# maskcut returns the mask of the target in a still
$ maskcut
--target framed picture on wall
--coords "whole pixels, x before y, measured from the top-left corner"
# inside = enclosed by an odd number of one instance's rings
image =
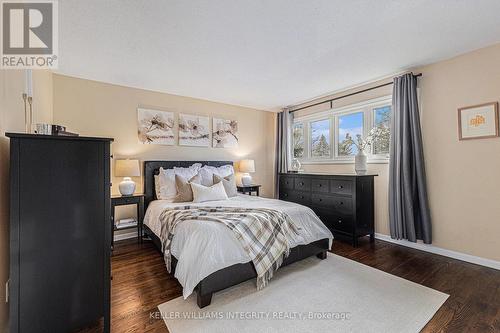
[[[219,118],[214,117],[212,127],[212,146],[215,148],[231,148],[238,147],[238,140],[239,142],[238,133],[238,122],[235,120],[230,120]]]
[[[178,129],[179,141],[179,145],[184,146],[191,146],[208,147],[210,142],[209,139],[209,117],[196,115],[186,114],[181,113],[179,116]]]
[[[458,122],[459,140],[479,139],[497,137],[499,136],[499,117],[498,102],[492,102],[478,105],[460,108],[458,110]]]
[[[142,108],[137,108],[138,118],[138,137],[140,142],[144,144],[173,145],[175,144],[174,137],[174,113],[165,111]]]

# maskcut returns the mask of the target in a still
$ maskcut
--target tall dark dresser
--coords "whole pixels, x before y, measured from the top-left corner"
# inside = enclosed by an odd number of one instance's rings
[[[369,235],[370,241],[374,241],[374,177],[378,175],[370,174],[365,175],[351,174],[292,173],[291,173],[280,173],[279,178],[279,199],[290,201],[310,207],[330,230],[336,238],[348,240],[354,246],[358,246],[358,238]]]
[[[10,140],[10,189],[11,193],[10,216],[10,332],[52,332],[72,332],[102,320],[105,333],[109,332],[110,322],[110,146],[111,138],[49,136],[7,133]]]

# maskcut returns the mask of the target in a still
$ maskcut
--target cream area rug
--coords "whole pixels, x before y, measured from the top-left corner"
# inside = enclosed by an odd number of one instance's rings
[[[328,253],[327,259],[323,260],[312,257],[282,268],[277,272],[267,287],[257,292],[254,279],[214,294],[210,305],[202,309],[197,308],[195,292],[186,300],[180,297],[159,305],[160,314],[171,333],[248,332],[374,332],[394,333],[419,332],[447,299],[448,295],[339,256]]]

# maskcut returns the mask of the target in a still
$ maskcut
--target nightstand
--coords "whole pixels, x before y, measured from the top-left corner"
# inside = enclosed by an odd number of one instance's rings
[[[138,233],[138,241],[142,243],[142,226],[144,215],[144,194],[134,194],[129,196],[116,195],[111,197],[111,231],[112,249],[114,244],[114,232],[118,230],[125,230],[129,229],[136,228]],[[115,207],[125,205],[133,205],[133,204],[137,205],[137,224],[121,228],[117,228],[115,225]]]
[[[259,196],[259,190],[261,186],[262,185],[251,184],[253,185],[237,185],[237,191],[241,193],[252,195],[252,192],[256,192],[256,195]]]

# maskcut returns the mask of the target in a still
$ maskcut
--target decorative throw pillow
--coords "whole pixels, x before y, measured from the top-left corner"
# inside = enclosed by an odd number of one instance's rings
[[[195,163],[188,167],[174,167],[174,171],[177,173],[189,172],[194,173],[193,176],[198,173],[202,166],[202,164],[200,163]]]
[[[190,179],[196,175],[201,167],[201,163],[196,163],[188,167],[175,167],[172,169],[168,169],[160,168],[159,175],[159,184],[160,188],[159,191],[159,195],[157,195],[157,199],[166,200],[171,200],[175,198],[177,194],[175,179],[175,175],[180,175],[186,179]]]
[[[200,174],[202,179],[202,185],[209,186],[213,185],[213,175],[216,174],[222,177],[225,177],[231,175],[229,174],[234,174],[234,169],[232,165],[225,165],[218,167],[209,166],[205,165],[199,171]]]
[[[192,192],[193,196],[193,202],[198,203],[209,201],[225,200],[229,199],[227,195],[222,182],[213,185],[209,187],[199,184],[191,183]]]
[[[181,202],[193,202],[193,192],[190,184],[201,184],[201,178],[198,174],[194,176],[188,180],[181,175],[175,174],[175,180],[177,191],[177,195],[172,201],[176,203]]]
[[[222,182],[223,185],[225,190],[228,197],[233,197],[237,195],[237,190],[235,176],[234,174],[224,177],[214,174],[213,177],[213,183],[216,184],[220,182]]]
[[[157,199],[164,200],[169,200],[174,198],[176,194],[175,179],[175,174],[173,169],[166,169],[160,168],[158,177],[159,183],[159,196],[157,196]]]

